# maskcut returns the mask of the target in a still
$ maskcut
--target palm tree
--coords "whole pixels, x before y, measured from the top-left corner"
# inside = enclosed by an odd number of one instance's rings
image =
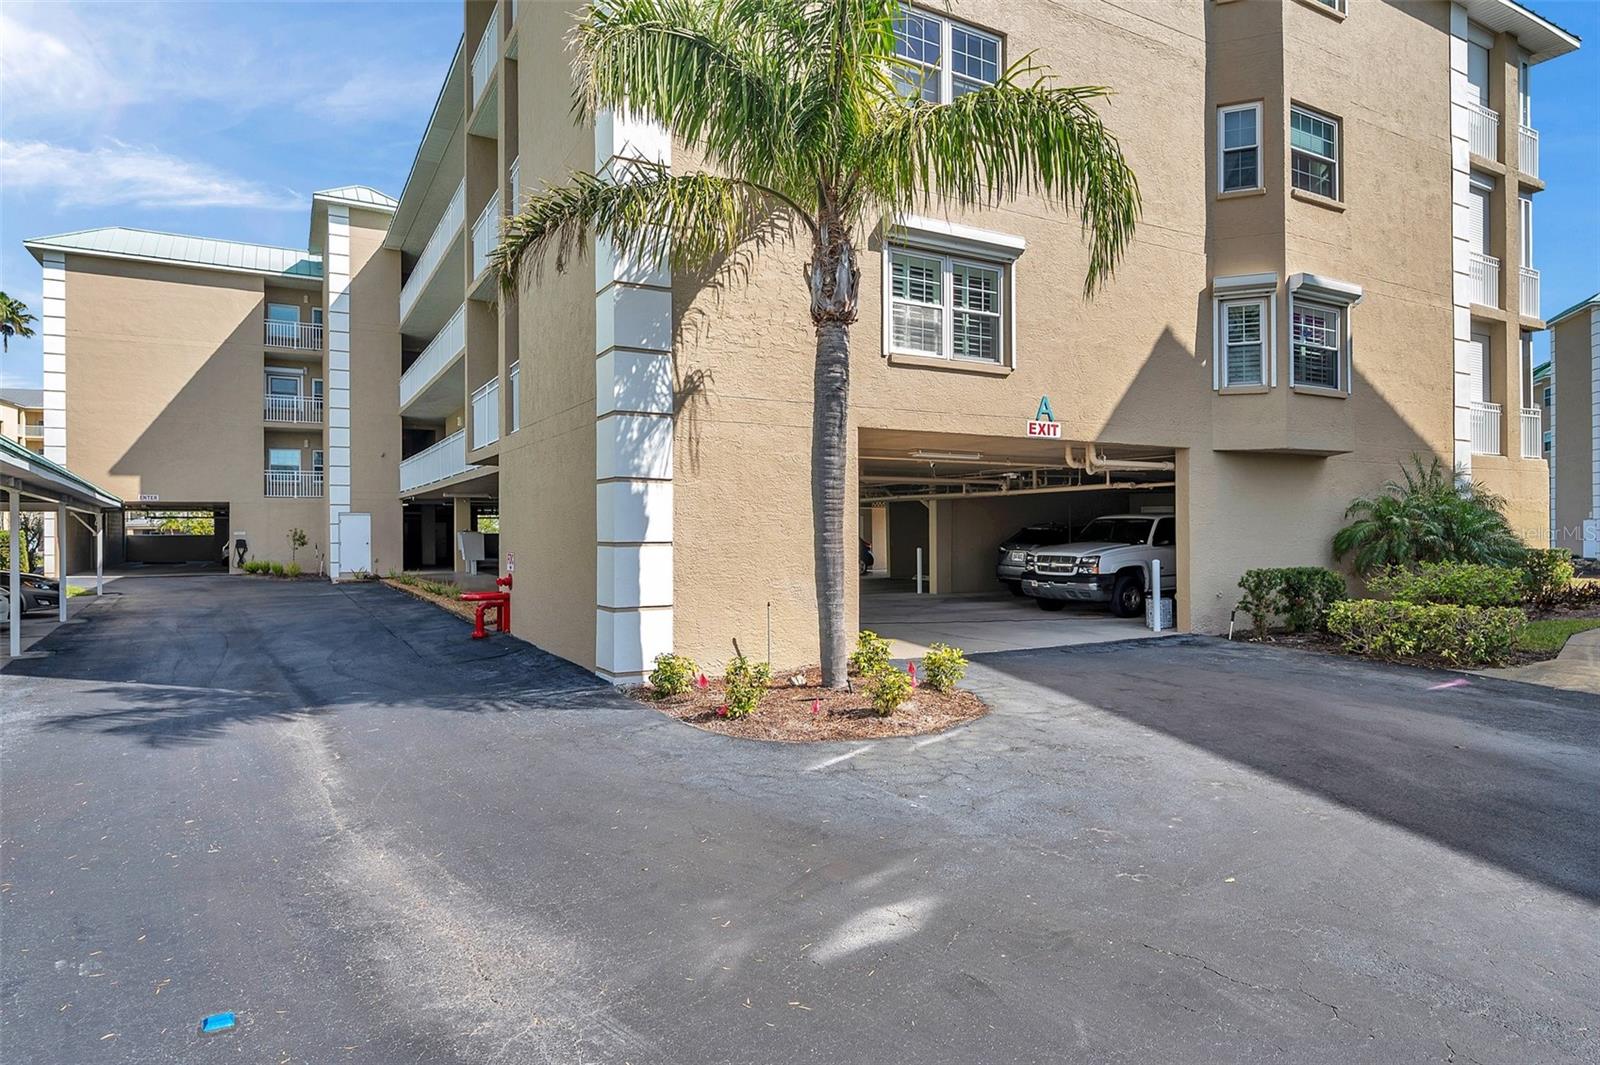
[[[1336,533],[1333,543],[1336,559],[1352,552],[1355,571],[1363,576],[1390,566],[1411,566],[1418,563],[1459,562],[1504,566],[1518,564],[1525,551],[1506,520],[1504,500],[1480,484],[1468,481],[1463,470],[1450,468],[1434,456],[1426,466],[1420,456],[1413,456],[1411,468],[1402,467],[1402,479],[1387,481],[1378,495],[1354,499],[1347,509],[1344,517],[1356,519]]]
[[[26,304],[10,297],[0,290],[0,350],[9,351],[9,340],[13,335],[31,338],[34,334],[31,324],[36,320],[35,316],[28,312]]]
[[[811,238],[804,276],[816,338],[811,459],[815,574],[823,680],[831,687],[846,685],[846,478],[850,329],[858,314],[859,248],[870,229],[916,207],[991,207],[1026,192],[1081,216],[1089,250],[1085,297],[1107,279],[1131,238],[1141,205],[1135,176],[1091,104],[1108,89],[1058,87],[1029,56],[1002,72],[995,84],[934,105],[919,98],[920,67],[896,56],[896,22],[905,15],[898,0],[600,0],[583,10],[573,36],[576,119],[588,123],[608,109],[653,120],[701,154],[713,172],[676,173],[642,158],[614,160],[601,174],[575,173],[567,185],[540,190],[507,223],[494,261],[506,288],[553,249],[558,271],[586,250],[590,236],[609,240],[621,250],[680,268],[702,266],[772,232],[775,222]]]

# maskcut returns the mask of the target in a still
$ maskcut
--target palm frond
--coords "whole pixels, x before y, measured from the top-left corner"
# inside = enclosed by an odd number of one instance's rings
[[[602,174],[576,173],[566,185],[545,189],[530,196],[521,211],[506,220],[499,245],[490,253],[490,264],[508,290],[530,265],[537,273],[553,250],[558,272],[586,250],[591,236],[611,240],[622,253],[648,261],[665,261],[676,267],[698,266],[745,244],[797,213],[779,195],[744,181],[704,173],[672,174],[666,167],[641,159],[618,160]]]
[[[1079,210],[1091,251],[1084,292],[1090,294],[1111,275],[1132,237],[1142,207],[1137,181],[1118,144],[1090,103],[1110,93],[1101,87],[1051,87],[1027,57],[1007,70],[996,84],[958,97],[947,104],[885,107],[873,136],[862,147],[861,170],[879,199],[896,210],[937,201],[957,206],[994,206],[1024,193],[1040,194],[1066,208]]]

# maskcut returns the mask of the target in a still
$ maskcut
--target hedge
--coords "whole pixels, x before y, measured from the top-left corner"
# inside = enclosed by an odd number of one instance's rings
[[[1273,615],[1281,615],[1289,632],[1301,632],[1324,628],[1329,607],[1346,596],[1345,578],[1337,572],[1320,566],[1250,569],[1240,579],[1239,586],[1246,592],[1239,605],[1251,616],[1256,638],[1264,638]]]
[[[1368,580],[1368,589],[1382,597],[1417,604],[1436,604],[1483,607],[1512,606],[1522,601],[1524,591],[1523,574],[1517,569],[1479,564],[1457,563],[1424,563],[1413,569],[1392,566]]]
[[[1509,657],[1516,633],[1526,621],[1526,614],[1518,608],[1497,606],[1485,607],[1366,599],[1335,603],[1328,615],[1328,630],[1342,638],[1346,651],[1394,659],[1434,655],[1456,665],[1475,666],[1503,664]]]

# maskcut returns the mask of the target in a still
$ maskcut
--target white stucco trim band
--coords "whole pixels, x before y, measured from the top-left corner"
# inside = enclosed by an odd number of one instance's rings
[[[1449,75],[1452,223],[1453,462],[1469,477],[1472,467],[1472,385],[1483,356],[1472,348],[1470,256],[1471,174],[1468,125],[1469,110],[1476,97],[1468,81],[1469,23],[1466,8],[1458,2],[1450,5]]]
[[[350,399],[352,382],[350,372],[350,240],[349,207],[331,203],[328,207],[328,233],[325,262],[325,277],[328,305],[326,314],[328,354],[325,404],[328,438],[325,456],[325,489],[328,505],[329,576],[335,582],[343,575],[339,542],[341,517],[351,509],[350,432]]]

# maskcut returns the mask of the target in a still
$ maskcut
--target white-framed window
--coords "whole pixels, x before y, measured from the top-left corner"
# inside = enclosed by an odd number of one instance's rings
[[[1346,0],[1316,0],[1322,4],[1341,13],[1345,13],[1346,9]]]
[[[1521,267],[1532,269],[1534,265],[1533,258],[1533,201],[1531,197],[1526,195],[1519,195],[1520,219]]]
[[[1342,356],[1342,314],[1339,308],[1297,299],[1292,303],[1290,329],[1291,359],[1291,380],[1293,385],[1338,391],[1343,389]]]
[[[1338,199],[1340,195],[1339,163],[1339,120],[1295,104],[1291,107],[1290,124],[1291,170],[1292,183],[1295,188],[1332,199]]]
[[[1542,399],[1543,405],[1548,406],[1552,405],[1553,390],[1551,386],[1546,386],[1543,390]]]
[[[997,82],[1001,68],[1004,45],[998,36],[957,21],[907,6],[895,20],[896,55],[913,65],[896,69],[894,78],[902,93],[909,99],[919,98],[930,103],[944,103]]]
[[[889,345],[891,352],[937,358],[966,359],[1003,364],[1007,345],[1007,267],[1003,264],[913,248],[890,246],[888,253],[889,275]]]
[[[324,381],[320,378],[315,378],[311,380],[312,390],[312,397],[317,400],[322,400],[324,397]]]
[[[267,453],[268,463],[268,469],[276,471],[291,471],[298,472],[301,467],[301,450],[290,448],[269,448]]]
[[[1533,124],[1531,113],[1531,65],[1524,59],[1519,65],[1519,107],[1521,124],[1531,128]]]
[[[1265,385],[1270,337],[1270,302],[1264,297],[1220,300],[1220,331],[1221,384],[1222,388],[1260,386]]]
[[[1261,147],[1261,122],[1262,106],[1260,102],[1228,106],[1218,108],[1218,188],[1221,193],[1262,188]]]
[[[300,319],[299,308],[294,305],[275,303],[268,303],[266,307],[266,316],[268,321],[294,323],[298,323]]]
[[[313,472],[319,474],[323,472],[324,468],[324,451],[320,449],[314,449],[311,453],[311,467]]]
[[[298,398],[301,394],[301,377],[296,375],[273,373],[268,373],[266,377],[266,391],[268,395]]]
[[[311,307],[311,321],[313,325],[323,325],[323,307]]]

